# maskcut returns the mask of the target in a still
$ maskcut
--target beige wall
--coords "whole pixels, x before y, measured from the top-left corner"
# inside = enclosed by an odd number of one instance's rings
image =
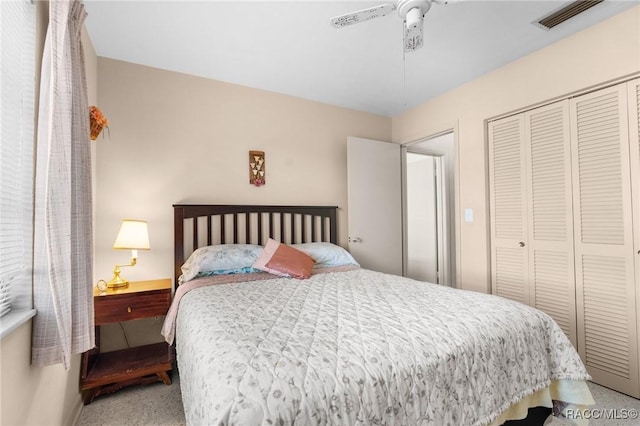
[[[139,252],[138,266],[123,269],[122,275],[131,280],[171,277],[173,272],[173,203],[201,203],[339,205],[339,241],[346,245],[347,229],[346,139],[350,136],[387,140],[391,139],[391,119],[370,114],[212,80],[99,57],[99,93],[100,107],[109,119],[109,132],[95,140],[97,151],[97,209],[94,275],[96,279],[110,279],[114,263],[128,263],[130,252],[111,249],[122,219],[126,217],[147,219],[149,227],[151,251]],[[263,150],[266,156],[266,185],[257,188],[248,183],[248,154],[249,150]]]
[[[79,390],[80,356],[74,356],[69,370],[65,370],[60,364],[41,368],[30,366],[31,352],[31,320],[0,340],[1,363],[2,376],[1,380],[0,425],[35,425],[39,426],[50,425],[69,425],[73,424],[82,407],[81,395]]]
[[[82,403],[79,387],[80,363],[80,355],[74,356],[69,370],[65,370],[60,364],[42,368],[31,367],[31,334],[32,322],[30,321],[3,338],[0,342],[0,425],[72,425],[81,411]],[[84,32],[83,35],[90,105],[97,101],[97,58],[92,43]],[[37,2],[37,34],[38,40],[37,51],[42,53],[48,18],[48,4],[44,2]],[[36,69],[40,68],[39,55]]]
[[[459,287],[484,292],[490,291],[488,237],[488,187],[485,128],[487,119],[623,77],[640,72],[640,5],[546,48],[540,50],[393,118],[392,125],[393,141],[400,143],[414,140],[452,128],[456,128],[459,147],[459,168],[460,204],[457,211],[460,216],[460,266]],[[465,208],[473,209],[475,220],[471,223],[465,223],[461,214]]]

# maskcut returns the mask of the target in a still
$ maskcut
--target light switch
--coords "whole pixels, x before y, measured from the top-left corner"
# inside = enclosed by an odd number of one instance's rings
[[[465,212],[465,222],[473,222],[473,209],[470,208],[466,208],[464,212]]]

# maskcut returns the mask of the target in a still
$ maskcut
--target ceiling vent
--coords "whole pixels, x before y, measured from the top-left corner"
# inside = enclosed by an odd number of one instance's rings
[[[544,29],[548,30],[566,21],[598,4],[603,2],[603,0],[579,0],[573,2],[553,13],[543,18],[534,23]]]

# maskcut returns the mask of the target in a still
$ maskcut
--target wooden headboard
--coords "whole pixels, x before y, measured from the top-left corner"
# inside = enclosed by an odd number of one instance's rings
[[[337,244],[336,206],[280,206],[258,205],[210,205],[174,204],[174,275],[176,286],[181,272],[181,266],[192,252],[200,247],[215,244],[227,244],[240,243],[264,245],[269,237],[288,244],[322,241]]]

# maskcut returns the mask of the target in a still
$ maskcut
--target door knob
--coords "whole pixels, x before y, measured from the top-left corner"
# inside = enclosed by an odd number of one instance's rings
[[[353,237],[355,238],[349,237],[348,240],[349,242],[354,243],[358,243],[362,242],[362,239],[358,237]]]
[[[521,247],[525,247],[525,243],[523,242],[519,242],[519,246]]]

